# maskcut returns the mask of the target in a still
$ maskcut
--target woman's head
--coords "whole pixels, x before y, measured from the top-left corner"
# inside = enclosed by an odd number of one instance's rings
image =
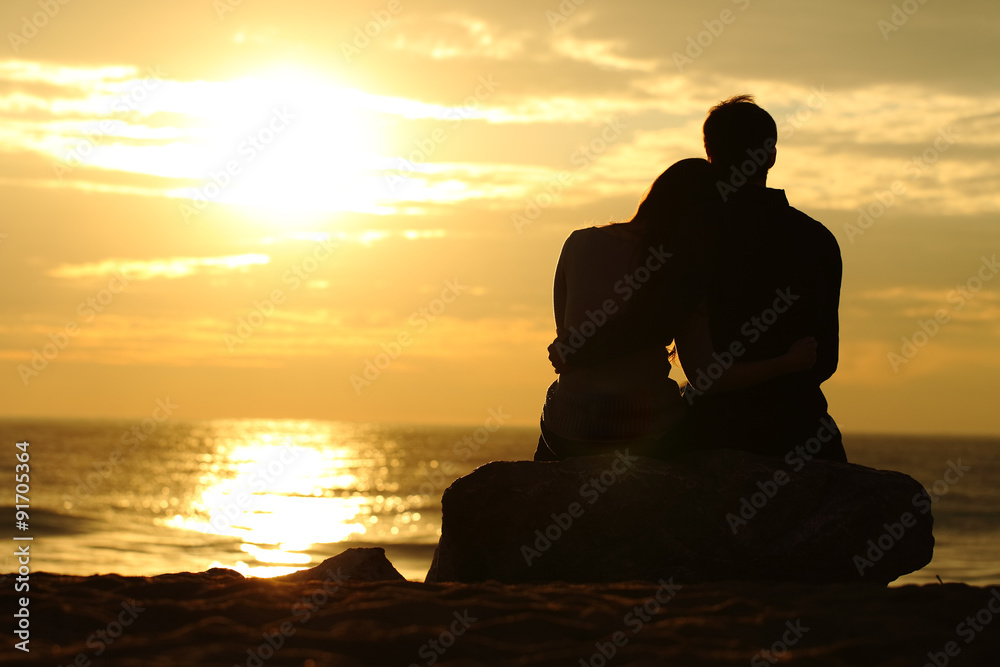
[[[700,158],[688,158],[676,162],[663,172],[654,182],[640,203],[633,220],[642,220],[655,225],[674,218],[679,214],[693,206],[701,206],[718,202],[719,198],[715,185],[716,180],[712,166],[707,160]]]
[[[711,250],[721,214],[721,198],[716,187],[717,179],[715,170],[706,159],[692,158],[675,162],[656,179],[639,206],[632,222],[642,222],[644,246],[657,247],[671,254],[669,264],[655,275],[649,287],[645,287],[636,305],[649,314],[643,326],[651,326],[672,334],[676,325],[703,299],[711,264]]]

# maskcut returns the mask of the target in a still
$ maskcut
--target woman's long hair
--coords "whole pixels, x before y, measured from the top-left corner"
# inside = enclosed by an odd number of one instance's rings
[[[720,200],[715,186],[716,180],[711,164],[703,158],[689,158],[678,161],[666,169],[647,190],[630,222],[641,221],[647,225],[647,240],[664,242],[676,238],[685,231],[681,226],[697,222],[691,217],[699,215],[698,211],[716,207]]]
[[[656,179],[643,198],[630,222],[643,222],[642,240],[639,250],[641,258],[647,256],[653,248],[670,254],[665,267],[655,272],[647,285],[637,292],[634,306],[637,326],[647,329],[647,334],[668,342],[672,339],[677,326],[704,298],[714,271],[713,250],[721,216],[721,201],[716,185],[718,180],[710,163],[701,158],[689,158],[674,163]]]

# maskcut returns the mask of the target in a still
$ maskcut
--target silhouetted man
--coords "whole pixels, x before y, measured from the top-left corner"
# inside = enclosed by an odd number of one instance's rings
[[[723,363],[734,350],[744,350],[734,361],[756,361],[780,355],[796,340],[806,335],[817,338],[817,362],[811,371],[780,376],[762,384],[733,392],[700,394],[697,378],[692,378],[693,416],[697,430],[709,446],[747,449],[764,455],[813,457],[846,461],[839,430],[829,413],[820,385],[834,374],[838,363],[839,329],[838,311],[842,272],[840,249],[834,236],[820,223],[790,206],[783,191],[766,187],[767,174],[776,157],[777,129],[773,119],[748,96],[738,96],[712,107],[703,126],[706,153],[719,175],[718,188],[724,204],[707,304],[713,346]]]

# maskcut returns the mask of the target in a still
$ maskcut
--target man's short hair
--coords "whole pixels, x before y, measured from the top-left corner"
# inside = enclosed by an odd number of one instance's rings
[[[719,103],[710,110],[703,126],[704,141],[706,152],[713,165],[725,169],[735,165],[748,177],[766,174],[769,167],[769,155],[774,151],[777,139],[777,127],[770,114],[758,106],[751,95],[739,95]]]

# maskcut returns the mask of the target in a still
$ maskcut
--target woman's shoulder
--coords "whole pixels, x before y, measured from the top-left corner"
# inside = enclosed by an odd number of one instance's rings
[[[587,263],[598,258],[609,259],[613,257],[627,258],[633,254],[641,238],[627,223],[596,226],[576,230],[569,235],[564,244],[561,255],[562,260],[572,260]]]
[[[613,240],[630,243],[638,241],[641,237],[640,231],[633,222],[613,223],[574,230],[567,239],[568,244],[571,240],[576,242],[585,241],[607,242]]]

